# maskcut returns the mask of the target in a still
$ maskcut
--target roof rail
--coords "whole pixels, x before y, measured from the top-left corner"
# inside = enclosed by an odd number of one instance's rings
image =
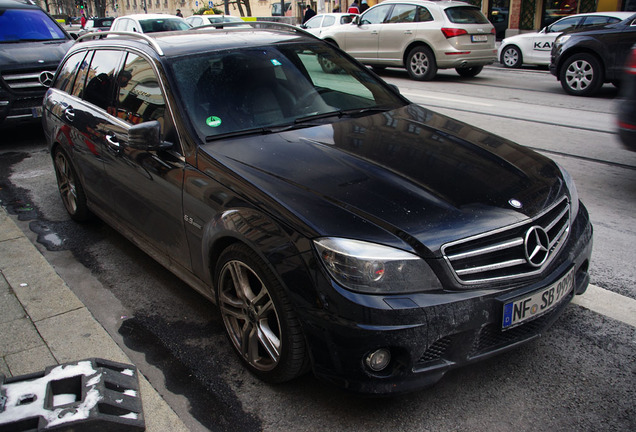
[[[132,38],[141,39],[145,41],[156,51],[158,55],[163,56],[164,52],[154,38],[151,37],[145,34],[135,32],[113,31],[108,31],[104,32],[95,32],[87,33],[78,37],[75,42],[80,42],[84,40],[99,38],[100,39],[111,35],[118,36],[124,36]]]
[[[260,28],[264,29],[269,28],[297,33],[314,36],[310,33],[298,27],[289,24],[269,21],[245,21],[241,22],[229,22],[213,23],[190,28],[186,31],[194,31],[206,29],[221,29],[234,27],[243,28],[246,24],[254,28]]]

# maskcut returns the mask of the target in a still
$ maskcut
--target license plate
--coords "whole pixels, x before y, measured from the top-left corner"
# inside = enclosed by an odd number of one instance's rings
[[[572,268],[568,273],[555,283],[544,289],[536,292],[526,297],[506,303],[503,308],[503,314],[502,329],[510,329],[522,323],[538,317],[544,314],[555,307],[572,291],[574,282],[574,271]]]
[[[42,106],[38,106],[38,107],[31,108],[32,114],[32,115],[34,118],[38,118],[42,117],[42,114],[43,110]]]
[[[471,41],[474,42],[487,42],[488,40],[488,35],[471,35]]]

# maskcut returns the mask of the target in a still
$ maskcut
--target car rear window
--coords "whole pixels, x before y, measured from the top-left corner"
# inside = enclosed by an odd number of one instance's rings
[[[488,20],[478,8],[467,6],[462,6],[458,7],[451,7],[444,10],[448,18],[452,23],[461,24],[487,24]]]
[[[64,33],[49,16],[40,10],[34,9],[0,9],[0,43],[5,43],[27,41],[51,40],[66,39],[66,35]]]

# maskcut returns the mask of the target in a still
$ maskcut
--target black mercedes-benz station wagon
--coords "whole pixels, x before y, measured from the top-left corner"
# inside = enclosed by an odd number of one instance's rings
[[[593,229],[569,174],[552,160],[514,143],[412,103],[347,54],[291,26],[256,23],[253,28],[204,29],[148,35],[116,33],[95,41],[87,34],[68,51],[45,98],[43,122],[63,202],[72,218],[80,222],[96,214],[217,305],[230,341],[247,368],[264,381],[275,383],[292,379],[307,371],[355,392],[382,394],[407,392],[436,382],[450,369],[483,359],[538,337],[554,322],[575,294],[586,291]],[[326,60],[337,65],[326,74],[320,64]]]

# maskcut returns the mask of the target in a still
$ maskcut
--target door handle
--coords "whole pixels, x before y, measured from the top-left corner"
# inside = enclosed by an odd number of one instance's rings
[[[110,148],[111,148],[118,151],[121,147],[115,134],[111,133],[106,133],[105,137],[106,141]]]
[[[68,121],[73,122],[74,120],[75,115],[74,110],[72,107],[67,107],[64,111],[64,115]]]
[[[377,30],[374,30],[370,32],[370,34],[375,35],[379,33]]]
[[[410,34],[408,35],[412,34],[412,31],[410,30],[406,30],[405,29],[404,34]]]

